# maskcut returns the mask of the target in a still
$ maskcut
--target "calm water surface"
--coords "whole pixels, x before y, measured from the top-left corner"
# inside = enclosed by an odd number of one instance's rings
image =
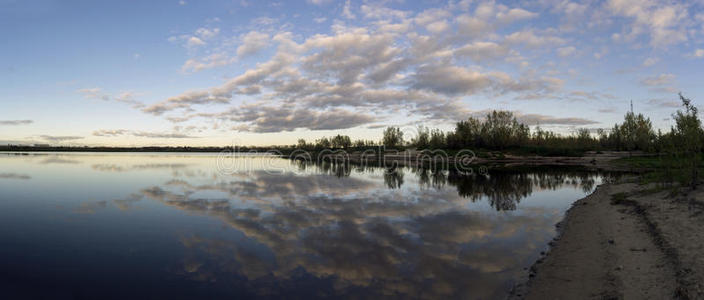
[[[571,171],[506,173],[490,172],[488,176],[459,174],[455,172],[408,169],[365,168],[330,164],[303,164],[273,157],[249,157],[233,159],[225,170],[218,168],[216,154],[54,153],[0,153],[0,294],[57,299],[90,298],[142,298],[165,299],[192,298],[281,298],[302,299],[325,298],[386,298],[473,299],[502,298],[516,281],[523,280],[526,270],[555,234],[555,226],[572,202],[591,192],[602,179],[599,174]]]

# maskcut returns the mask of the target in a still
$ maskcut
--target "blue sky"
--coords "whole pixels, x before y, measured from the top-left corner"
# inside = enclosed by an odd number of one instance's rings
[[[632,99],[635,110],[649,116],[657,128],[669,129],[671,115],[677,108],[678,90],[698,102],[704,91],[700,81],[704,72],[704,14],[702,1],[679,2],[620,0],[573,2],[562,0],[513,1],[271,1],[0,1],[0,33],[4,40],[0,49],[0,143],[42,143],[80,145],[169,145],[290,144],[302,137],[310,140],[343,132],[353,138],[378,139],[385,125],[401,126],[411,137],[417,124],[449,130],[455,121],[496,109],[512,110],[522,121],[568,134],[576,128],[608,128],[621,119]]]

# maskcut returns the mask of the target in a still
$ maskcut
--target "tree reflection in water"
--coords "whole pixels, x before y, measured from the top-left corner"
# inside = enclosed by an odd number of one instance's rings
[[[393,189],[399,189],[403,185],[404,179],[404,171],[400,168],[394,167],[392,168],[388,168],[384,170],[384,181],[388,188]]]
[[[333,161],[325,161],[313,164],[299,160],[292,162],[302,170],[306,170],[306,166],[313,166],[318,172],[339,177],[351,176],[352,171],[358,173],[375,172],[376,170],[383,169],[383,177],[385,185],[391,189],[400,189],[404,183],[404,169],[410,169],[417,179],[419,187],[423,189],[432,188],[438,190],[442,189],[447,185],[454,186],[457,190],[458,195],[476,201],[486,198],[490,205],[498,211],[509,210],[515,210],[522,199],[532,194],[534,188],[541,190],[554,190],[566,186],[577,188],[588,194],[595,186],[596,180],[601,174],[590,172],[576,168],[554,167],[549,169],[544,167],[532,169],[528,171],[495,170],[483,175],[475,173],[462,173],[453,169],[429,168],[409,168],[395,167],[382,168],[370,166],[364,166]]]

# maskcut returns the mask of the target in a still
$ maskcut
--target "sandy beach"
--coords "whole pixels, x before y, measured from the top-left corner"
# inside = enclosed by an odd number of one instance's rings
[[[601,185],[590,195],[575,202],[563,221],[558,226],[560,233],[551,244],[550,250],[531,267],[528,283],[517,286],[510,297],[518,299],[704,299],[704,259],[701,255],[704,249],[704,191],[699,190],[673,196],[669,191],[650,193],[645,190],[651,187],[630,183],[606,183]]]

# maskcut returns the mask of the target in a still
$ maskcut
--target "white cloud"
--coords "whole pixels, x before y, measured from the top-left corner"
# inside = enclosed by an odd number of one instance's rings
[[[483,62],[489,60],[494,60],[503,58],[507,56],[509,52],[509,48],[503,45],[498,44],[493,42],[476,42],[468,44],[458,48],[454,51],[454,55],[458,57],[467,57],[471,58],[474,62],[478,63]]]
[[[366,4],[361,6],[361,11],[364,18],[371,19],[384,19],[388,20],[395,19],[405,19],[410,13],[406,11],[397,10],[386,7],[379,5],[368,5]]]
[[[345,5],[344,5],[342,14],[343,16],[344,17],[348,19],[354,19],[357,17],[352,13],[351,8],[351,2],[350,0],[346,0]]]
[[[211,46],[206,57],[189,59],[181,68],[185,71],[195,71],[232,64],[240,58],[267,49],[275,51],[272,57],[213,87],[185,92],[143,108],[144,112],[163,116],[173,122],[183,122],[196,118],[217,119],[218,124],[243,131],[262,132],[351,128],[377,122],[389,116],[404,112],[425,120],[454,120],[466,117],[468,107],[459,100],[469,96],[516,99],[601,99],[601,95],[564,93],[562,89],[566,82],[555,62],[546,62],[546,68],[532,69],[531,58],[551,48],[558,56],[567,57],[577,54],[579,40],[566,37],[561,30],[539,25],[518,27],[510,24],[537,18],[538,14],[524,9],[491,2],[468,5],[450,4],[416,13],[364,2],[360,7],[358,20],[349,24],[341,20],[334,21],[329,34],[294,35],[286,25],[275,34],[273,28],[258,29],[239,36],[241,43],[236,50]],[[554,121],[561,124],[591,124],[583,120],[553,117]],[[211,105],[208,110],[222,108],[223,112],[198,113],[197,105]],[[566,5],[559,10],[580,11],[581,6]],[[343,16],[352,3],[344,1]],[[325,22],[328,18],[322,17],[315,22]],[[606,54],[606,47],[596,49]],[[209,36],[196,32],[195,37]],[[173,110],[184,114],[169,114]]]
[[[238,57],[245,57],[254,54],[267,46],[270,42],[270,38],[268,34],[255,31],[251,31],[245,35],[242,39],[242,44],[238,47],[236,52]]]
[[[316,5],[322,5],[327,4],[331,2],[331,0],[307,0],[307,2]]]
[[[693,52],[692,56],[698,58],[704,57],[704,49],[697,49]]]
[[[210,29],[208,28],[199,28],[195,31],[195,35],[199,37],[204,40],[207,40],[212,38],[218,35],[221,29],[217,28]]]
[[[545,35],[537,34],[532,30],[526,30],[522,31],[515,32],[506,36],[506,42],[510,44],[521,44],[525,45],[529,47],[538,48],[551,45],[558,45],[563,44],[567,41],[559,37],[546,34]]]
[[[187,39],[187,46],[191,47],[202,46],[200,45],[205,45],[205,42],[199,38],[194,36],[191,37]]]
[[[440,33],[449,29],[449,26],[446,21],[442,20],[444,21],[438,21],[431,23],[426,26],[426,29],[430,32],[435,34]]]
[[[659,60],[658,58],[650,57],[646,59],[645,59],[643,63],[643,66],[648,67],[656,64]]]
[[[419,25],[424,26],[433,23],[441,21],[446,21],[452,14],[447,10],[445,9],[435,8],[432,9],[428,9],[420,13],[414,18],[414,22]]]
[[[236,58],[230,57],[223,53],[215,53],[200,59],[190,59],[186,61],[182,67],[183,72],[196,72],[204,70],[228,65],[234,63],[236,60]]]
[[[498,22],[505,23],[511,23],[531,19],[538,17],[538,14],[519,8],[514,8],[505,12],[501,12],[497,13],[496,18]]]
[[[683,3],[675,3],[667,1],[641,0],[608,0],[605,5],[606,9],[615,15],[625,17],[633,21],[624,28],[624,32],[628,39],[634,39],[641,35],[646,34],[650,36],[650,45],[654,47],[662,47],[687,41],[687,21],[689,17],[687,4]]]

